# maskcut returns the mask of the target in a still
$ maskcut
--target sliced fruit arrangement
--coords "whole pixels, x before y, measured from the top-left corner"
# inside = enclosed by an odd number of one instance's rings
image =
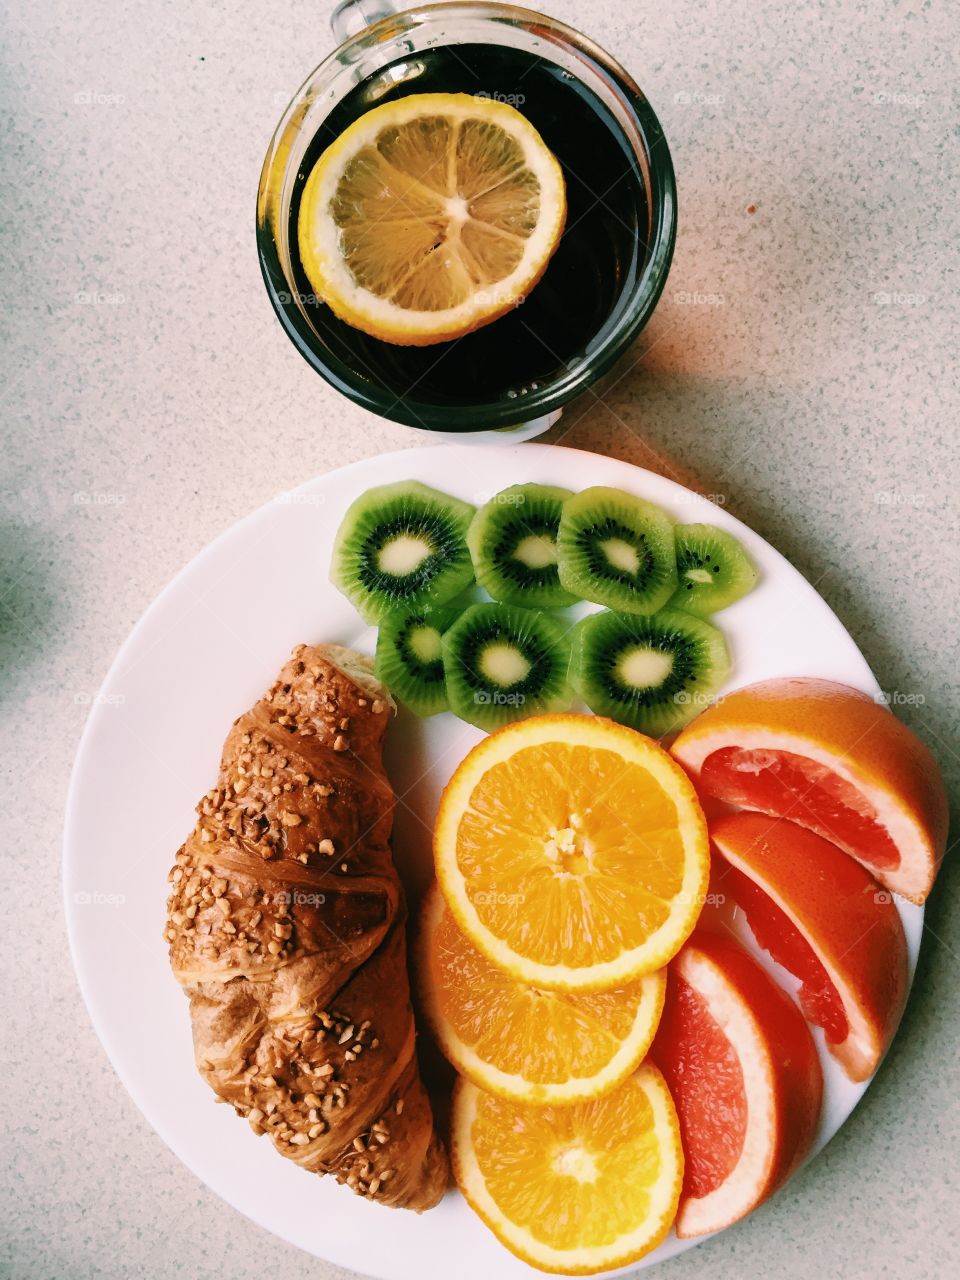
[[[404,481],[371,489],[362,495],[349,507],[335,538],[331,570],[332,581],[354,604],[367,621],[377,622],[400,608],[419,608],[446,602],[473,582],[473,570],[465,536],[475,508],[416,481]]]
[[[740,946],[727,936],[698,930],[670,966],[666,1004],[652,1051],[676,1104],[685,1159],[683,1186],[675,1227],[681,1239],[716,1231],[744,1217],[780,1187],[807,1154],[815,1138],[824,1082],[810,1030],[794,1003]]]
[[[676,609],[664,609],[650,616],[604,612],[589,615],[578,623],[572,634],[571,680],[590,710],[653,736],[661,736],[687,722],[721,685],[729,673],[729,656],[723,634],[710,623]]]
[[[758,579],[758,570],[736,539],[728,532],[706,524],[677,525],[675,532],[678,589],[670,601],[671,605],[698,615],[710,614],[726,607],[750,592]]]
[[[564,504],[558,534],[559,576],[562,586],[574,595],[625,612],[649,615],[664,605],[678,587],[673,522],[661,507],[613,488],[593,487],[580,492]]]
[[[523,984],[491,962],[471,944],[458,927],[436,885],[426,898],[416,948],[416,974],[421,1004],[440,1047],[455,1068],[486,1092],[535,1105],[568,1105],[609,1093],[634,1071],[649,1048],[661,1014],[666,982],[664,970],[644,977],[625,987],[597,993],[558,993]]]
[[[540,1270],[570,1275],[589,1274],[629,1265],[650,1252],[665,1238],[675,1215],[684,1173],[676,1110],[660,1071],[645,1064],[609,1095],[569,1107],[536,1107],[484,1093],[469,1081],[459,1081],[453,1098],[451,1160],[457,1184],[470,1205],[511,1252]]]
[[[924,902],[932,886],[946,846],[948,813],[945,787],[933,757],[919,739],[887,709],[862,692],[834,682],[805,678],[767,680],[738,690],[703,712],[676,740],[671,749],[703,794],[743,808],[788,819],[815,832],[864,864],[882,885],[916,903]]]
[[[720,630],[698,616],[732,602],[752,586],[757,573],[732,535],[705,525],[676,526],[659,507],[624,492],[599,486],[577,494],[552,486],[520,483],[495,494],[480,510],[414,481],[372,488],[350,506],[336,537],[330,577],[369,622],[382,623],[385,633],[378,642],[378,673],[400,700],[418,714],[429,716],[447,708],[486,731],[531,715],[569,707],[575,689],[593,711],[656,736],[672,732],[688,721],[723,683],[731,662]],[[567,670],[569,619],[549,617],[543,610],[564,608],[581,600],[609,604],[620,611],[583,618],[577,630],[572,667]],[[438,611],[474,582],[497,602],[479,605],[454,627]],[[438,666],[438,636],[450,629]],[[688,576],[678,587],[678,557]]]
[[[351,124],[323,153],[306,180],[300,210],[297,234],[301,259],[313,288],[342,320],[376,338],[400,345],[428,345],[458,338],[500,317],[522,300],[538,282],[560,240],[566,217],[565,183],[560,166],[530,122],[512,106],[469,94],[415,94],[376,107]]]
[[[668,754],[649,739],[603,718],[572,714],[545,716],[513,724],[479,742],[460,764],[442,795],[434,833],[435,863],[441,890],[461,930],[485,956],[520,981],[553,990],[586,991],[621,986],[663,966],[688,937],[701,910],[710,870],[706,822],[690,782]]]
[[[442,637],[443,664],[450,707],[461,719],[490,731],[516,719],[568,708],[573,698],[568,680],[569,648],[564,627],[546,614],[499,604],[477,604],[466,609]]]
[[[454,610],[440,606],[436,608],[408,609],[388,615],[381,623],[378,634],[375,661],[375,672],[402,703],[419,716],[428,717],[449,709],[442,653],[442,636],[458,615]]]
[[[535,608],[563,607],[575,603],[579,596],[561,587],[558,570],[557,536],[564,502],[573,496],[569,490],[534,484],[523,484],[510,487],[497,494],[478,511],[468,531],[468,542],[478,582],[495,601]]]
[[[802,982],[798,1000],[808,1020],[824,1029],[827,1045],[853,1081],[866,1080],[876,1069],[895,1032],[906,996],[908,972],[906,942],[900,916],[890,894],[881,890],[864,868],[835,846],[797,824],[744,811],[724,817],[711,825],[712,845],[724,860],[716,881],[744,911],[757,943]]]

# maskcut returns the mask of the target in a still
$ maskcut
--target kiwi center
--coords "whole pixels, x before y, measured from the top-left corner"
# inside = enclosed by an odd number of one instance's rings
[[[379,550],[378,565],[381,571],[393,577],[405,577],[415,572],[433,553],[434,548],[424,537],[405,532],[387,540]]]
[[[554,539],[546,535],[528,535],[521,539],[512,553],[514,558],[531,570],[543,569],[557,562],[557,551]]]
[[[489,643],[483,647],[479,655],[478,666],[479,672],[492,683],[504,688],[518,684],[527,678],[532,664],[518,647],[504,640]]]
[[[421,663],[425,665],[431,664],[441,659],[441,637],[439,631],[433,627],[424,625],[412,628],[408,635],[407,642],[412,655]]]
[[[663,684],[673,669],[674,661],[672,652],[642,647],[636,647],[625,650],[618,659],[616,666],[617,675],[626,686],[637,689],[657,688]]]
[[[690,568],[684,573],[684,577],[692,582],[703,584],[711,584],[713,580],[712,574],[707,570],[700,568]]]
[[[615,569],[633,576],[637,574],[640,568],[640,558],[635,547],[621,538],[610,538],[600,542],[600,548],[611,566]]]

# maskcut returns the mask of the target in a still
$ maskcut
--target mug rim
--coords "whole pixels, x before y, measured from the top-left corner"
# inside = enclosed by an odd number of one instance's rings
[[[291,99],[272,136],[261,173],[257,202],[256,233],[261,274],[274,311],[291,341],[313,370],[348,398],[379,417],[432,432],[464,433],[507,429],[558,411],[608,373],[644,328],[662,294],[672,260],[677,230],[677,185],[672,159],[662,126],[649,101],[625,68],[601,46],[563,21],[528,8],[492,0],[444,0],[391,13],[347,38],[318,63]],[[323,72],[347,53],[406,19],[418,26],[423,18],[446,12],[452,16],[469,16],[497,22],[514,16],[522,22],[545,26],[606,71],[634,115],[643,147],[650,222],[646,260],[625,304],[627,312],[599,351],[587,356],[568,375],[511,399],[499,398],[467,405],[445,405],[404,395],[391,399],[391,393],[367,383],[351,364],[328,352],[322,357],[314,350],[315,334],[294,299],[266,211],[266,191],[281,137],[289,127],[290,117]]]

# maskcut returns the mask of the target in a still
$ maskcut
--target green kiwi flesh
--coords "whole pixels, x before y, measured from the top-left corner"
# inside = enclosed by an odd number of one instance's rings
[[[458,616],[455,610],[441,607],[433,609],[404,610],[390,615],[382,621],[378,634],[375,661],[375,673],[398,699],[418,716],[428,717],[448,709],[441,643],[443,633]]]
[[[445,603],[473,581],[473,570],[465,535],[476,510],[471,506],[416,481],[405,481],[372,488],[355,500],[346,513],[335,538],[330,579],[349,598],[368,622],[377,622],[401,608],[415,609]]]
[[[559,580],[566,591],[620,611],[644,615],[652,614],[666,603],[677,589],[676,560],[673,522],[660,507],[616,489],[594,486],[579,493],[564,504],[557,541]]]
[[[495,495],[478,511],[469,528],[467,538],[477,580],[492,598],[501,602],[534,608],[566,607],[579,598],[561,586],[558,573],[556,541],[563,503],[573,495],[566,489],[530,483],[511,486]]]
[[[730,671],[729,653],[722,633],[707,621],[672,608],[647,616],[602,612],[588,616],[575,626],[572,638],[571,679],[578,693],[593,711],[656,738],[675,730],[705,708]]]
[[[705,524],[679,525],[675,528],[678,588],[669,602],[670,607],[676,607],[698,615],[710,614],[726,607],[750,592],[757,580],[759,572],[737,539],[727,531]]]
[[[565,629],[558,621],[540,612],[495,603],[473,605],[464,612],[442,637],[443,660],[450,709],[464,721],[489,731],[524,717],[568,709],[573,696],[568,682],[569,650]]]

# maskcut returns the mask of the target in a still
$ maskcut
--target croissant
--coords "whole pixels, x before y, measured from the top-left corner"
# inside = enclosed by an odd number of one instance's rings
[[[447,1185],[448,1165],[418,1068],[406,959],[404,898],[389,844],[395,799],[380,760],[391,704],[364,658],[338,646],[299,646],[266,696],[235,722],[225,743],[217,784],[199,803],[197,825],[175,857],[165,933],[174,974],[189,997],[196,1063],[210,1087],[260,1134],[267,1133],[280,1153],[312,1173],[327,1174],[378,1203],[424,1210],[438,1203]]]

